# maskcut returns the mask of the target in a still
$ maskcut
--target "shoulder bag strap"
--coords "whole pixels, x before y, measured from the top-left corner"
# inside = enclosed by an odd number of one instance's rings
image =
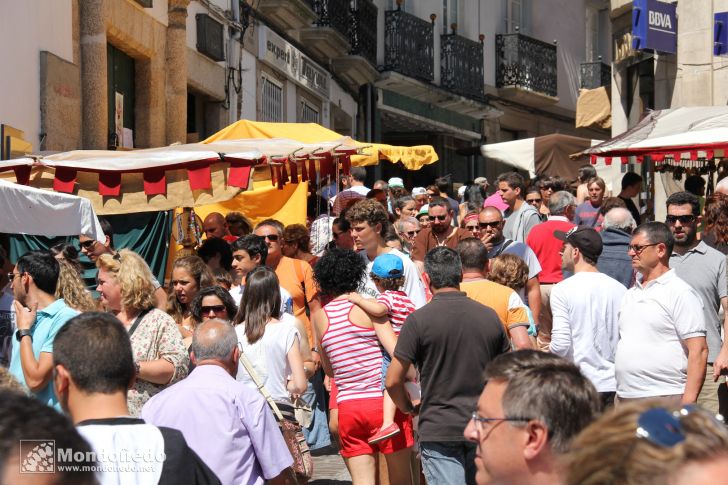
[[[262,383],[254,369],[254,367],[241,348],[240,356],[240,360],[246,370],[254,382],[258,389],[273,411],[278,421],[282,421],[283,417],[278,407],[272,397]]]
[[[147,309],[139,314],[128,331],[129,337],[131,337],[143,319],[151,310],[152,309]]]
[[[507,239],[506,240],[498,251],[496,255],[496,257],[503,253],[503,252],[510,244],[514,242],[513,240]]]

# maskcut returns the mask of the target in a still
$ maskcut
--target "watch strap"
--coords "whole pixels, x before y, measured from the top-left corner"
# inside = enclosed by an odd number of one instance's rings
[[[32,331],[29,329],[20,329],[16,330],[16,340],[21,341],[23,337],[27,336],[31,337],[31,341],[32,339]]]

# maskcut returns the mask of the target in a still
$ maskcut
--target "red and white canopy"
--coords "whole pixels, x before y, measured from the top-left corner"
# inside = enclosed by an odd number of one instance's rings
[[[707,107],[689,107],[652,111],[635,128],[582,152],[591,155],[591,162],[596,163],[600,157],[609,165],[614,161],[628,162],[630,157],[634,157],[637,162],[643,161],[644,156],[648,156],[654,161],[661,162],[667,157],[675,161],[684,160],[712,159],[716,157],[723,157],[728,149],[728,106],[711,106]]]

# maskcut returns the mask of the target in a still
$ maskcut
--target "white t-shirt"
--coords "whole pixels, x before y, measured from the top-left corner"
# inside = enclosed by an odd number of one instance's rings
[[[615,354],[619,338],[619,311],[622,299],[627,290],[622,284],[604,274],[595,272],[579,272],[555,285],[551,290],[550,303],[553,316],[553,325],[551,335],[550,351],[556,354],[574,361],[585,376],[589,378],[599,392],[614,392],[616,388],[614,364]]]
[[[281,297],[281,312],[284,314],[293,314],[293,301],[292,297],[288,291],[281,286],[279,286]],[[241,285],[230,288],[229,292],[238,307],[239,307],[244,289],[244,285]]]
[[[244,324],[237,325],[235,329],[244,354],[252,364],[259,378],[275,402],[292,403],[287,387],[288,378],[291,374],[291,370],[287,356],[289,350],[300,341],[300,335],[295,326],[295,318],[285,313],[279,322],[266,324],[264,336],[253,344],[249,344],[246,336]],[[257,392],[257,387],[240,361],[236,379],[247,384]]]
[[[346,190],[339,192],[342,193],[350,191],[357,193],[365,198],[371,189],[365,186],[352,186]],[[329,200],[329,204],[333,205],[335,202],[337,196],[338,198],[338,194]]]
[[[687,352],[682,341],[690,338],[706,336],[706,326],[700,297],[691,287],[677,276],[675,270],[671,270],[644,286],[638,282],[626,292],[621,305],[619,319],[620,336],[615,361],[617,396],[625,398],[643,398],[655,396],[683,394],[687,378]]]
[[[408,256],[399,250],[393,248],[388,252],[401,258],[403,262],[405,282],[402,291],[404,291],[417,309],[423,306],[427,303],[424,285],[420,277],[419,271],[416,266]],[[373,265],[373,261],[369,260],[366,251],[363,250],[359,252],[367,262],[366,275],[366,281],[364,286],[360,293],[364,296],[370,298],[377,298],[380,294],[370,276]]]

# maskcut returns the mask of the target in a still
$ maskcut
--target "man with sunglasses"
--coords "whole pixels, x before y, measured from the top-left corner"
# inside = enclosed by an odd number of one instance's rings
[[[679,277],[690,285],[701,297],[707,330],[708,358],[707,370],[702,390],[698,399],[698,404],[717,414],[719,410],[718,393],[720,384],[725,388],[723,375],[728,369],[728,338],[724,343],[721,337],[721,328],[724,336],[728,330],[728,300],[726,266],[726,256],[697,239],[697,231],[701,220],[699,198],[692,193],[685,191],[672,194],[666,201],[667,210],[666,223],[672,232],[675,242],[669,263]],[[719,314],[721,307],[725,310],[722,321]]]
[[[477,446],[474,461],[476,469],[475,481],[478,485],[495,484],[511,484],[548,485],[562,483],[563,468],[562,457],[578,434],[595,419],[600,410],[599,398],[595,388],[575,365],[558,356],[533,350],[520,350],[498,356],[489,363],[484,372],[485,386],[464,432],[464,437]]]
[[[423,229],[420,232],[415,238],[414,245],[412,252],[412,259],[421,264],[424,260],[426,254],[432,249],[436,247],[447,247],[454,249],[461,240],[472,237],[471,232],[466,229],[452,226],[454,213],[448,201],[441,197],[435,197],[429,202],[428,209],[428,214],[430,221],[430,226]]]
[[[675,270],[670,269],[670,257],[673,251],[674,238],[668,226],[660,222],[649,222],[641,225],[634,231],[628,251],[633,267],[643,276],[627,292],[622,300],[619,316],[620,337],[615,358],[615,370],[618,402],[639,399],[662,398],[677,404],[691,404],[696,402],[705,378],[708,354],[706,339],[706,324],[700,297],[696,291],[677,275]]]

